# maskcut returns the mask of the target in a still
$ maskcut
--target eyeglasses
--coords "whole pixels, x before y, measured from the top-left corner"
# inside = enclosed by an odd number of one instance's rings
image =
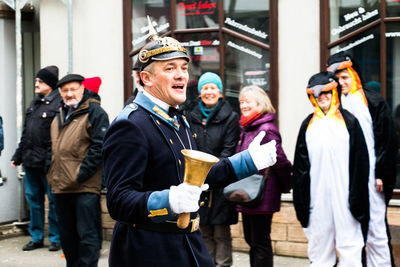
[[[68,94],[69,92],[74,93],[80,89],[80,87],[77,87],[77,88],[61,89],[61,88],[59,89],[61,94]]]

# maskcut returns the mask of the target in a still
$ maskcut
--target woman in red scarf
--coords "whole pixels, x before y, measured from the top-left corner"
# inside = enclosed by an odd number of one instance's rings
[[[250,247],[250,265],[253,267],[261,266],[266,267],[273,266],[273,256],[270,236],[271,224],[273,213],[280,210],[280,201],[281,193],[289,191],[292,170],[292,166],[286,157],[281,145],[281,137],[278,129],[274,123],[275,117],[275,110],[266,92],[257,86],[247,86],[242,89],[239,95],[240,108],[242,115],[240,121],[242,130],[236,152],[240,152],[247,149],[249,145],[261,130],[266,132],[261,144],[267,143],[272,140],[276,140],[277,156],[277,163],[268,169],[265,191],[263,200],[258,206],[250,208],[238,205],[237,210],[242,212],[244,236],[246,241]],[[264,175],[265,170],[258,173]]]

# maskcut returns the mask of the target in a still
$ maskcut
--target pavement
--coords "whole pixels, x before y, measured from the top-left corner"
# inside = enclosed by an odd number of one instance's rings
[[[30,236],[18,236],[0,240],[0,267],[7,267],[62,267],[66,266],[65,258],[62,257],[63,254],[61,250],[60,251],[52,252],[48,251],[49,242],[45,239],[45,247],[31,251],[22,251],[22,246],[30,241]],[[304,267],[309,266],[309,262],[307,259],[291,257],[274,256],[274,267]],[[234,252],[233,259],[233,267],[250,267],[248,253],[240,252]],[[109,241],[104,241],[99,262],[98,267],[108,267],[108,258],[110,243]]]

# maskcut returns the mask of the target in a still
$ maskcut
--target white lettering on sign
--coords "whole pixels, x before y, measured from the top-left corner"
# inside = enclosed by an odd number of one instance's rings
[[[400,32],[388,32],[384,35],[387,37],[400,37]]]
[[[255,51],[250,49],[243,46],[238,45],[230,41],[226,44],[229,46],[246,53],[251,55],[259,59],[260,59],[264,56],[260,54]]]
[[[267,84],[266,80],[264,79],[266,78],[246,78],[248,84],[257,85],[262,86]]]
[[[360,7],[356,11],[349,13],[348,13],[343,16],[346,22],[351,21],[341,26],[332,29],[331,32],[332,35],[337,35],[357,25],[374,17],[378,15],[379,15],[378,9],[371,11],[366,12],[364,8]]]
[[[255,28],[250,28],[249,26],[245,25],[242,24],[228,17],[225,19],[225,23],[236,28],[240,29],[249,33],[257,36],[264,39],[268,36],[268,34],[260,30],[256,30]]]
[[[181,42],[182,45],[186,47],[199,46],[218,46],[220,42],[219,40],[215,40],[211,41],[207,40],[196,41],[190,40],[192,41],[185,42]]]
[[[140,43],[145,41],[149,36],[149,33],[147,33],[147,34],[133,40],[132,42],[133,46],[134,46]],[[155,29],[157,33],[167,29],[169,28],[170,24],[169,22],[162,24],[156,27],[155,28]],[[143,33],[149,30],[148,26],[144,27],[143,27],[139,30]],[[156,26],[157,24],[157,23],[153,21],[153,26]]]
[[[351,43],[344,47],[337,50],[335,53],[348,50],[365,42],[369,40],[374,39],[374,35],[372,34],[369,35],[364,37],[352,43]]]

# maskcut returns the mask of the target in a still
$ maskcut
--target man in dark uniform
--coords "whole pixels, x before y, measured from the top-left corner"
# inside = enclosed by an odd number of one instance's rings
[[[214,266],[213,260],[208,253],[198,230],[199,222],[197,213],[200,194],[209,186],[205,185],[200,187],[182,183],[185,164],[181,149],[196,149],[196,145],[186,119],[176,112],[176,108],[185,101],[188,78],[188,67],[189,57],[187,52],[178,41],[169,37],[160,38],[156,36],[155,31],[151,29],[151,41],[142,48],[139,54],[141,81],[144,85],[144,92],[139,92],[134,102],[126,107],[112,124],[105,136],[103,148],[104,172],[107,189],[107,204],[110,215],[116,220],[111,244],[109,263],[110,267],[139,266]],[[229,158],[222,159],[211,169],[206,181],[212,187],[223,186],[235,180],[243,178],[275,163],[276,159],[275,143],[271,142],[260,146],[261,136],[254,143],[251,149],[244,151]],[[190,225],[184,229],[178,228],[176,223],[179,213],[191,213]]]
[[[391,115],[391,109],[379,93],[363,86],[358,68],[348,53],[340,52],[329,57],[328,62],[328,70],[334,72],[337,77],[342,88],[341,100],[343,108],[351,112],[359,121],[368,147],[369,163],[369,188],[370,218],[367,241],[367,265],[370,266],[388,267],[394,264],[390,241],[389,231],[386,222],[386,208],[391,198],[394,187],[396,175],[396,158],[397,150],[396,137],[394,125]]]

